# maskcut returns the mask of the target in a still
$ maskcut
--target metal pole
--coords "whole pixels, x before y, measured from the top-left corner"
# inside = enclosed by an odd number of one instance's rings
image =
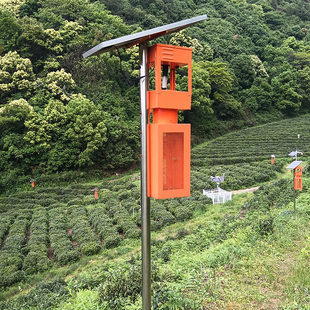
[[[293,181],[294,195],[294,214],[296,210],[295,192],[296,192],[295,187],[295,169],[293,169]]]
[[[151,251],[150,246],[151,242],[150,225],[150,200],[147,194],[147,124],[148,120],[147,101],[148,77],[147,55],[148,41],[139,44],[140,63],[140,89],[141,111],[141,155],[142,153],[141,162],[141,201],[142,231],[142,310],[151,310]]]

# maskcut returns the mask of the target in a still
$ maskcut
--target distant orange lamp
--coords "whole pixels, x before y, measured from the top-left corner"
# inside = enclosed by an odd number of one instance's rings
[[[148,53],[148,68],[155,67],[155,90],[148,91],[147,96],[147,105],[149,113],[148,136],[148,196],[154,198],[161,199],[190,196],[190,124],[178,124],[178,110],[188,110],[191,108],[192,78],[192,49],[183,47],[159,44],[156,44],[149,48]],[[185,66],[188,68],[188,83],[186,91],[175,91],[176,69]],[[153,123],[150,123],[150,111],[153,111]],[[170,85],[167,83],[170,75]]]
[[[271,155],[271,163],[273,166],[274,162],[275,155]]]
[[[94,198],[97,199],[98,199],[98,188],[97,187],[91,190],[94,192]]]
[[[30,182],[33,189],[35,187],[35,183],[33,182],[36,180],[32,179],[31,178]]]

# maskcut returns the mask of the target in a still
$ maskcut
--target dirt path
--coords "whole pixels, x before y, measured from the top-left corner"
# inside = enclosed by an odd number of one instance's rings
[[[238,194],[248,192],[250,193],[258,190],[259,188],[259,186],[255,187],[246,189],[236,190],[235,191],[231,191],[232,194]]]

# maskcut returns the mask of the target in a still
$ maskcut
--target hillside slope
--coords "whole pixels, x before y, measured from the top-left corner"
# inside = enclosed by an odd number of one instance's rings
[[[297,193],[296,212],[293,213],[293,187],[291,175],[285,168],[292,159],[287,156],[287,150],[299,148],[303,151],[303,167],[307,166],[310,137],[304,129],[308,127],[309,117],[305,116],[228,134],[193,149],[192,186],[192,197],[157,201],[151,200],[153,294],[153,309],[252,309],[285,309],[306,308],[310,306],[308,298],[309,277],[309,196],[307,191],[310,181],[308,169],[303,170],[303,190]],[[141,309],[141,282],[139,180],[137,173],[103,180],[98,179],[88,183],[46,187],[39,179],[34,189],[0,198],[1,223],[0,228],[0,282],[0,309]],[[221,205],[212,205],[209,199],[202,195],[202,189],[215,187],[210,181],[210,175],[221,175],[224,171],[227,175],[221,187],[231,190],[260,185],[260,189],[254,193],[233,196],[233,200]],[[243,143],[239,148],[252,150],[247,156],[235,150],[239,143]],[[97,185],[99,189],[99,198],[96,202],[91,191]],[[277,150],[274,166],[270,162],[270,150]],[[215,147],[217,145],[223,155],[221,163]],[[265,159],[254,156],[258,150]],[[295,131],[302,135],[299,141],[295,135]],[[275,128],[279,134],[274,136]]]

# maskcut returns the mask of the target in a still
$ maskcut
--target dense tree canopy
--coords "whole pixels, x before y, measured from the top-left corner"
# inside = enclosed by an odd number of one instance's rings
[[[158,42],[189,47],[193,48],[193,85],[192,110],[180,113],[180,119],[192,124],[193,140],[225,132],[225,128],[238,127],[255,123],[258,116],[268,114],[274,117],[288,116],[310,110],[310,9],[308,1],[294,0],[197,0],[193,1],[177,0],[159,1],[133,0],[116,1],[106,0],[95,1],[87,0],[7,0],[1,2],[0,9],[0,168],[2,172],[17,168],[28,173],[32,171],[42,172],[94,167],[104,169],[127,168],[139,159],[139,86],[138,47],[117,51],[82,60],[83,52],[103,41],[206,13],[208,20],[175,34],[160,38]],[[183,71],[177,77],[180,89],[186,84],[187,76]]]

